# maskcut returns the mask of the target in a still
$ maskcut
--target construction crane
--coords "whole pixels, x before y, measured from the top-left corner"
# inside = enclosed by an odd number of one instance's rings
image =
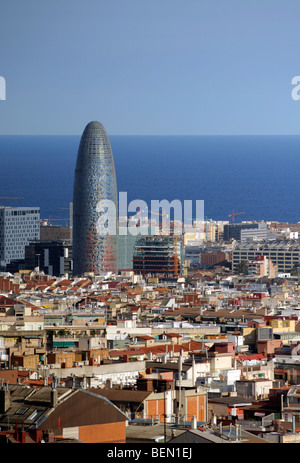
[[[164,230],[166,234],[167,231],[167,218],[169,217],[164,210],[163,213],[164,214],[153,212],[155,211],[149,211],[152,216],[152,214],[157,215],[162,217],[161,223],[162,225],[162,233]],[[150,218],[152,219],[152,217]],[[152,224],[152,220],[151,221]]]
[[[163,214],[154,212],[155,211],[150,211],[149,210],[150,214],[158,215],[162,217],[163,217],[164,220],[169,217],[166,213],[167,212],[163,211]]]
[[[59,207],[58,209],[64,210],[68,210],[69,212],[69,216],[70,228],[73,228],[73,204],[71,201],[70,204],[68,208],[66,207]],[[61,218],[60,220],[62,220]]]
[[[232,217],[232,223],[234,223],[234,218],[236,215],[245,214],[245,212],[241,212],[235,213],[233,209],[232,214],[229,214],[228,217]]]

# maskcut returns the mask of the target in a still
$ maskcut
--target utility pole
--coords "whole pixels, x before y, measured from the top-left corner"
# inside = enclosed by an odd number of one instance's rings
[[[165,444],[167,440],[166,423],[167,416],[166,413],[166,384],[165,382],[164,389],[164,440]]]

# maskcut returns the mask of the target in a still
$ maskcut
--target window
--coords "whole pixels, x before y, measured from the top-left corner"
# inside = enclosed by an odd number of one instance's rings
[[[43,410],[35,410],[28,418],[28,420],[34,420],[41,416],[43,414]]]
[[[25,408],[21,407],[23,408],[19,408],[16,412],[17,415],[23,415],[28,409],[29,408]]]

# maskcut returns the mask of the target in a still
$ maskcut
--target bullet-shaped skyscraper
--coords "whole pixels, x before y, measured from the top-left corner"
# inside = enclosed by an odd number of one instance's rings
[[[96,121],[91,121],[85,128],[80,141],[75,171],[73,197],[73,274],[79,276],[86,272],[93,272],[97,274],[104,272],[117,272],[117,256],[118,237],[116,232],[111,234],[101,232],[99,228],[103,212],[99,206],[105,199],[113,202],[117,212],[117,186],[114,161],[109,138],[102,124]],[[117,231],[117,214],[114,215],[115,228]]]

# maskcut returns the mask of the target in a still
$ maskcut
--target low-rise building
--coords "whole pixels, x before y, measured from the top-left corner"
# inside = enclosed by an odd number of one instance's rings
[[[75,442],[92,443],[126,443],[126,426],[127,416],[105,397],[82,389],[70,389],[63,387],[44,386],[39,388],[25,388],[21,385],[9,386],[3,383],[0,390],[0,420],[1,434],[8,440],[16,442],[50,442],[68,440]],[[21,435],[17,424],[22,423]]]
[[[268,379],[260,378],[262,379],[255,378],[257,379],[241,379],[238,381],[236,381],[236,388],[237,396],[246,398],[250,398],[254,399],[259,398],[264,398],[268,397],[269,392],[274,386],[272,379]]]

